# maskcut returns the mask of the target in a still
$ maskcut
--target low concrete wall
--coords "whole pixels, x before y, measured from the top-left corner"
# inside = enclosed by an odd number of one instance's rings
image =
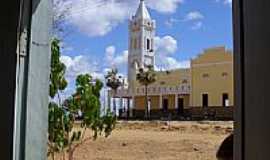
[[[154,120],[163,120],[161,119],[168,120],[233,120],[233,116],[234,108],[233,106],[227,107],[217,106],[213,106],[215,107],[209,107],[205,108],[201,107],[190,107],[186,109],[184,109],[183,113],[179,113],[177,109],[172,109],[165,111],[161,109],[159,109],[151,110],[149,119]],[[134,119],[141,120],[145,119],[144,114],[145,116],[145,111],[143,110],[138,110],[134,109],[133,112],[133,116],[129,119]],[[126,117],[120,115],[119,119],[125,119]]]
[[[228,107],[218,106],[214,106],[205,108],[201,107],[192,107],[188,109],[192,117],[192,119],[197,120],[203,119],[218,120],[233,120],[233,116],[234,108],[233,106]]]

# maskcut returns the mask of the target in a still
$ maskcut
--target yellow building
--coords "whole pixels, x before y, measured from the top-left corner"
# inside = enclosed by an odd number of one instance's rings
[[[222,110],[222,114],[227,112],[227,108],[232,108],[234,100],[233,97],[233,57],[232,52],[225,49],[225,47],[213,47],[205,50],[195,58],[190,61],[190,68],[184,69],[179,69],[164,71],[156,71],[157,78],[156,82],[150,85],[147,90],[149,99],[148,100],[148,109],[153,116],[160,117],[164,115],[161,113],[170,113],[177,117],[185,115],[187,111],[191,114],[202,113],[202,108],[211,108],[217,111]],[[141,117],[144,115],[145,105],[145,90],[144,86],[141,86],[136,79],[136,74],[139,68],[144,68],[148,65],[152,65],[155,66],[155,55],[154,40],[156,24],[154,20],[152,20],[143,1],[141,1],[135,16],[133,16],[129,23],[129,43],[128,68],[128,87],[119,89],[115,97],[122,99],[120,107],[125,108],[122,103],[124,98],[127,102],[128,108],[131,108],[133,112],[133,116]],[[230,117],[232,117],[232,112],[228,112]],[[205,110],[210,111],[210,109]]]
[[[227,114],[226,117],[232,119],[232,106],[234,105],[233,88],[233,55],[231,51],[225,49],[225,47],[216,47],[205,50],[195,58],[191,60],[190,68],[184,69],[179,69],[164,71],[156,71],[157,79],[156,81],[148,87],[148,106],[152,116],[161,117],[164,112],[168,112],[176,116],[183,116],[185,111],[190,111],[190,114],[194,114],[199,111],[202,115],[203,108],[213,109],[217,112],[223,112],[220,114]],[[121,96],[124,98],[132,99],[133,116],[142,117],[145,111],[145,88],[137,82],[133,85],[134,91],[126,91],[126,96]],[[193,108],[201,108],[201,110],[197,110]]]
[[[190,85],[191,81],[190,74],[190,69],[175,69],[177,70],[163,71],[156,72],[157,80],[152,84],[148,87],[148,93],[150,101],[150,105],[149,105],[151,110],[167,109],[168,110],[177,109],[180,104],[183,110],[185,106],[186,107],[189,106],[189,98],[191,86]],[[134,95],[134,109],[145,109],[145,90],[144,86],[141,86],[137,81],[136,85],[136,89]]]
[[[233,56],[231,51],[226,51],[224,47],[218,47],[212,48],[206,50],[196,58],[191,61],[191,86],[192,86],[190,102],[191,102],[190,106],[233,106],[233,100],[234,102],[233,95]]]
[[[227,51],[224,47],[217,47],[213,48],[207,49],[197,57],[191,60],[191,67],[188,69],[178,69],[160,72],[161,71],[156,72],[157,77],[157,81],[148,87],[148,94],[151,101],[151,109],[177,109],[180,107],[186,108],[191,107],[201,107],[206,106],[212,107],[221,106],[233,106],[233,56],[231,51]],[[145,88],[137,82],[136,85],[136,90],[134,94],[135,99],[134,103],[134,108],[139,110],[141,109],[145,109]]]

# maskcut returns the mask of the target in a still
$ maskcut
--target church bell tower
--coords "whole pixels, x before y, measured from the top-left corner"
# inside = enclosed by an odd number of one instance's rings
[[[144,0],[140,0],[139,8],[137,10],[136,14],[130,19],[129,24],[129,44],[128,65],[128,79],[130,87],[134,86],[136,79],[136,73],[139,68],[143,68],[148,65],[155,65],[155,55],[154,44],[155,30],[156,26],[155,21],[151,19],[150,15],[146,7]]]

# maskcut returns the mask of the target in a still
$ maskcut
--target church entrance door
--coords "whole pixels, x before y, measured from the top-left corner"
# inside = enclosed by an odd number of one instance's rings
[[[184,98],[178,98],[178,108],[177,109],[178,115],[182,115],[184,110]]]

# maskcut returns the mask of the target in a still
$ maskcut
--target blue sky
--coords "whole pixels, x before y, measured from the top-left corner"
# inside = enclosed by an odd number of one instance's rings
[[[63,43],[64,48],[63,53],[62,60],[67,66],[67,75],[70,80],[75,78],[76,75],[82,73],[90,73],[101,79],[107,68],[118,67],[121,73],[126,74],[128,39],[128,20],[135,12],[138,6],[139,0],[57,0],[64,2],[59,7],[57,11],[61,11],[63,4],[67,4],[71,6],[70,13],[66,20],[67,24],[72,30],[65,39]],[[150,13],[151,17],[156,20],[157,25],[156,36],[156,51],[157,63],[169,69],[180,67],[186,67],[190,59],[194,57],[205,49],[210,47],[221,46],[225,46],[229,49],[232,49],[232,13],[231,0],[145,0]]]

